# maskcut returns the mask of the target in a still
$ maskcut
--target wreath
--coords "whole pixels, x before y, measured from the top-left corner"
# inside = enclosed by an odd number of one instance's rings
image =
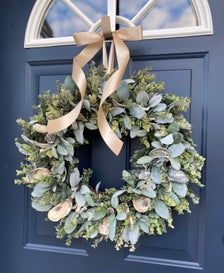
[[[182,214],[191,212],[189,206],[191,201],[195,204],[199,203],[199,198],[194,192],[191,185],[195,184],[202,188],[200,181],[204,158],[197,153],[191,134],[191,125],[182,114],[189,108],[189,99],[164,92],[164,83],[156,81],[155,75],[148,69],[138,70],[130,79],[122,80],[117,91],[110,96],[103,105],[110,126],[119,138],[126,137],[137,138],[141,144],[141,148],[135,151],[130,159],[131,165],[130,170],[123,170],[122,174],[123,186],[119,189],[111,188],[102,190],[99,182],[94,189],[90,182],[91,175],[94,170],[88,169],[79,170],[79,160],[75,156],[76,150],[82,145],[87,145],[89,141],[86,136],[88,130],[97,130],[97,114],[104,84],[108,77],[103,66],[96,66],[92,64],[87,75],[87,88],[82,108],[77,120],[68,128],[58,133],[52,134],[47,133],[46,125],[48,120],[62,116],[71,110],[80,100],[80,94],[78,88],[69,75],[63,83],[56,82],[57,92],[52,94],[48,91],[39,96],[39,103],[35,108],[36,114],[32,116],[28,122],[22,119],[17,121],[22,128],[22,134],[20,139],[16,139],[16,144],[19,150],[25,157],[17,173],[19,177],[15,182],[19,184],[24,184],[31,189],[32,207],[36,210],[42,212],[48,212],[48,220],[59,223],[56,227],[56,236],[61,239],[66,237],[66,244],[70,245],[73,239],[83,238],[88,239],[94,239],[93,247],[97,246],[101,241],[109,239],[115,243],[115,248],[128,247],[131,251],[135,251],[135,246],[142,234],[152,235],[156,234],[160,235],[166,232],[168,227],[173,228],[173,216],[175,212]]]

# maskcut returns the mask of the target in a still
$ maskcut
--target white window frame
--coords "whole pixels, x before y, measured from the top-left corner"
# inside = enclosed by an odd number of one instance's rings
[[[176,28],[168,29],[146,30],[143,31],[143,38],[146,39],[170,38],[177,37],[183,37],[203,35],[213,35],[213,26],[212,17],[209,5],[207,0],[192,0],[194,8],[199,25],[194,27]],[[39,36],[41,27],[45,18],[45,15],[49,7],[52,3],[52,0],[37,0],[35,4],[29,17],[28,23],[26,28],[24,46],[26,48],[41,47],[45,47],[65,45],[73,45],[75,44],[74,40],[72,36],[65,37],[49,38],[40,38]],[[130,20],[124,17],[116,15],[116,0],[107,0],[107,7],[108,9],[107,14],[111,17],[112,27],[113,31],[115,28],[115,23],[119,23],[128,26],[134,26],[143,16],[146,13],[150,10],[157,4],[158,0],[152,0],[148,1],[142,9]],[[96,31],[100,27],[101,21],[93,22],[69,0],[63,0],[66,5],[78,16],[89,29],[89,31]]]

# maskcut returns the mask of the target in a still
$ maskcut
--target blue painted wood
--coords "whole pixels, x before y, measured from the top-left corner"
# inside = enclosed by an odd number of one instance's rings
[[[69,273],[73,272],[82,273],[96,273],[100,272],[115,273],[155,272],[160,273],[192,273],[199,270],[205,273],[222,273],[224,269],[224,254],[223,237],[224,233],[223,166],[224,109],[223,105],[224,95],[223,59],[224,53],[223,16],[224,2],[213,0],[209,1],[212,10],[215,32],[213,36],[194,37],[173,39],[150,40],[130,43],[131,59],[127,74],[131,73],[136,69],[151,65],[158,76],[158,79],[166,81],[167,90],[192,99],[191,109],[187,115],[193,125],[193,134],[199,150],[208,157],[203,179],[206,187],[201,193],[201,204],[197,207],[192,207],[192,215],[176,217],[175,222],[176,230],[169,230],[169,234],[159,237],[145,237],[141,239],[135,253],[124,251],[116,252],[111,243],[104,243],[96,250],[92,249],[89,243],[83,240],[76,241],[70,249],[64,245],[64,241],[58,241],[54,236],[54,226],[50,223],[44,221],[44,216],[33,211],[30,207],[29,193],[21,187],[15,187],[13,183],[16,168],[21,158],[14,145],[14,139],[19,133],[19,129],[14,121],[21,116],[25,118],[32,113],[31,105],[37,101],[37,95],[46,88],[54,88],[55,79],[63,79],[71,70],[71,63],[73,56],[81,49],[71,46],[31,49],[24,50],[23,45],[25,28],[34,0],[9,0],[0,2],[2,39],[5,41],[0,43],[1,61],[0,100],[0,107],[1,125],[5,126],[0,131],[0,175],[1,179],[0,190],[0,258],[1,272],[8,273],[62,273]],[[83,167],[91,166],[96,170],[92,180],[93,186],[99,180],[103,180],[103,187],[113,186],[117,187],[121,186],[120,174],[121,170],[129,165],[128,159],[138,143],[126,139],[124,149],[119,158],[115,158],[107,149],[98,134],[88,136],[91,141],[89,146],[78,151]],[[100,167],[101,163],[105,164],[105,172]]]

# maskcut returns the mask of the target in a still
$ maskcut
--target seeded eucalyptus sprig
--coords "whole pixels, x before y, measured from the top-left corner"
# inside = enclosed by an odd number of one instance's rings
[[[49,221],[58,222],[56,229],[57,238],[67,238],[65,243],[69,244],[76,238],[94,239],[93,247],[97,246],[102,240],[110,240],[115,242],[115,248],[128,247],[133,252],[141,234],[153,235],[166,233],[167,226],[173,228],[173,211],[182,214],[190,211],[190,200],[195,204],[199,202],[199,198],[190,185],[195,184],[201,187],[201,172],[205,159],[197,153],[191,134],[191,125],[183,114],[189,107],[189,99],[166,93],[163,82],[157,82],[154,74],[148,69],[138,70],[130,79],[122,80],[118,89],[104,104],[104,109],[111,127],[118,137],[126,136],[132,139],[137,138],[142,147],[134,152],[130,159],[132,166],[131,170],[123,170],[121,176],[124,183],[121,189],[110,188],[100,192],[100,182],[94,189],[90,184],[90,178],[93,170],[88,169],[80,170],[76,151],[81,146],[89,143],[86,132],[97,130],[97,112],[103,89],[107,76],[104,68],[92,65],[87,76],[87,87],[86,94],[81,112],[76,122],[66,130],[56,134],[48,134],[46,126],[48,119],[57,118],[73,109],[80,99],[79,90],[70,76],[66,78],[64,84],[57,82],[57,92],[53,93],[49,91],[39,96],[39,105],[35,106],[36,113],[28,122],[19,118],[18,122],[22,129],[21,138],[16,140],[16,144],[20,152],[26,156],[17,173],[19,178],[14,182],[18,184],[24,184],[32,190],[32,207],[38,211],[48,212]]]

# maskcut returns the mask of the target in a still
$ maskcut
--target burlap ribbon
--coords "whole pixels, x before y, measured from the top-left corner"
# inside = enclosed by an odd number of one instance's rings
[[[110,77],[104,85],[103,91],[97,115],[97,122],[100,133],[105,142],[112,151],[117,155],[120,153],[123,143],[113,131],[110,127],[106,119],[106,116],[103,109],[103,105],[106,100],[112,93],[116,91],[124,74],[130,58],[129,50],[123,41],[130,41],[142,39],[142,27],[140,26],[121,29],[111,32],[110,29],[110,24],[108,24],[108,16],[102,18],[103,33],[85,32],[75,33],[74,38],[77,45],[87,45],[78,55],[74,57],[73,62],[72,78],[77,85],[80,91],[81,99],[74,109],[65,115],[56,119],[50,120],[48,121],[47,128],[49,133],[55,133],[65,129],[75,122],[78,117],[81,110],[86,91],[87,81],[84,73],[82,69],[97,53],[101,49],[103,49],[103,63],[107,68],[107,72],[109,73],[113,70],[114,56],[115,54],[114,49],[115,47],[118,68]],[[106,40],[111,39],[111,46],[110,50],[109,61],[107,59]]]

